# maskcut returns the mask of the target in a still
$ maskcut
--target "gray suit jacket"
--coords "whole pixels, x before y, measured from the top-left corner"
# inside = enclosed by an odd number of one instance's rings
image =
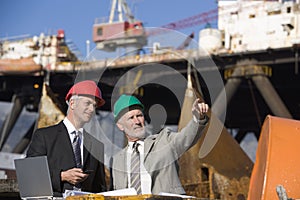
[[[179,194],[186,194],[181,184],[178,174],[178,166],[177,159],[186,151],[196,143],[207,123],[207,120],[204,120],[198,124],[191,120],[185,128],[181,132],[175,133],[166,128],[160,131],[160,133],[147,137],[144,141],[144,151],[145,155],[144,162],[145,167],[152,179],[152,183],[151,188],[152,194],[157,194],[161,192],[165,192]],[[112,169],[113,189],[123,189],[128,187],[127,169],[126,164],[127,163],[126,159],[127,147],[126,147],[115,155],[112,159]]]

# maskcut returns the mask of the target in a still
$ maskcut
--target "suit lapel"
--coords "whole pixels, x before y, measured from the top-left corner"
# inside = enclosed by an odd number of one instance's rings
[[[144,156],[145,154],[144,159],[144,163],[147,157],[148,157],[150,152],[153,147],[154,143],[155,143],[156,139],[155,137],[149,137],[145,139],[144,142]]]
[[[89,138],[87,133],[84,131],[83,135],[84,137],[83,143],[84,141],[83,148],[83,165],[84,167],[88,159],[90,150],[92,149],[92,142],[90,138]]]
[[[152,170],[153,166],[153,162],[152,164],[153,159],[153,155],[151,155],[152,150],[153,152],[154,145],[156,141],[156,137],[154,136],[150,136],[144,140],[144,164],[145,168],[150,175],[152,179],[152,186],[150,187],[153,187],[154,175],[154,170]]]

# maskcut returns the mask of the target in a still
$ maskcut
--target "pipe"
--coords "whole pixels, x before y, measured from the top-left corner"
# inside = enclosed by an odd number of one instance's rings
[[[262,75],[256,75],[258,76],[253,76],[252,79],[266,102],[270,108],[271,110],[276,116],[288,118],[292,119],[292,116],[286,107],[278,94],[272,85],[268,78]]]
[[[26,136],[23,136],[22,140],[16,145],[12,152],[13,153],[15,153],[22,154],[25,150],[29,144],[31,140],[35,127],[36,122],[33,122],[33,123],[25,135]]]
[[[22,111],[24,106],[24,102],[22,100],[20,96],[14,95],[12,99],[13,103],[12,109],[10,113],[7,115],[2,127],[1,126],[0,145],[0,149],[1,151],[8,137],[16,122],[19,116]]]
[[[212,107],[213,107],[212,110],[213,108],[215,115],[220,119],[224,119],[220,117],[225,114],[227,105],[228,105],[240,84],[242,80],[240,77],[235,77],[241,73],[241,72],[239,68],[235,68],[232,74],[231,78],[228,79],[225,86],[216,99]],[[226,102],[224,102],[224,98],[223,100],[224,95],[226,95]]]

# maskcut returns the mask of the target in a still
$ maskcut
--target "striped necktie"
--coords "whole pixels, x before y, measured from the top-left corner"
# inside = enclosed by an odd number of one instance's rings
[[[131,155],[131,172],[130,176],[131,180],[131,187],[135,188],[137,192],[137,194],[141,194],[141,186],[140,169],[140,155],[138,149],[139,143],[135,142],[133,145],[133,151]]]
[[[82,167],[81,156],[81,139],[79,135],[79,131],[78,133],[74,131],[73,134],[75,134],[72,144],[73,148],[75,161],[76,165],[77,168],[81,168]]]

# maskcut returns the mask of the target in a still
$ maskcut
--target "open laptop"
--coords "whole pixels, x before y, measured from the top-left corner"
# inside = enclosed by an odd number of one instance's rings
[[[15,165],[18,184],[19,189],[20,197],[25,200],[36,199],[53,199],[53,194],[51,181],[48,164],[46,156],[41,156],[37,157],[31,157],[22,159],[18,159],[14,160]]]

